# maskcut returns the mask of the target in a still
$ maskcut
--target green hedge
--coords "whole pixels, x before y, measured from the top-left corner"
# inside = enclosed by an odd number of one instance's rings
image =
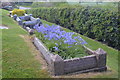
[[[120,45],[118,43],[118,39],[120,36],[118,32],[120,31],[120,25],[118,25],[118,14],[119,16],[118,12],[114,12],[106,9],[97,8],[87,7],[71,8],[72,7],[68,8],[69,7],[63,8],[59,8],[60,7],[56,8],[39,8],[35,9],[27,10],[28,13],[32,13],[34,17],[40,17],[40,18],[48,21],[51,22],[55,23],[69,29],[81,34],[97,40],[102,42],[106,44],[119,50],[120,50]]]

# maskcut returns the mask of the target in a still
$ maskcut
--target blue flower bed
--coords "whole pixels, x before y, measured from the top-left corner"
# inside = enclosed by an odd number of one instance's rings
[[[76,36],[74,32],[68,32],[64,31],[60,26],[51,25],[53,26],[45,25],[38,26],[40,25],[36,25],[35,24],[34,29],[36,29],[37,33],[36,31],[36,36],[41,40],[42,40],[43,43],[47,46],[50,51],[51,52],[55,54],[61,55],[60,56],[64,59],[68,59],[77,57],[81,57],[86,56],[88,55],[83,47],[83,45],[87,44],[88,43],[79,36],[78,35]]]

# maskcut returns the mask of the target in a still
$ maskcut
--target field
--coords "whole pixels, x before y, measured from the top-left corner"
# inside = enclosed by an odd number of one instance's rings
[[[4,10],[0,10],[2,11],[2,15],[1,13],[0,16],[2,16],[2,24],[0,24],[1,25],[7,26],[9,29],[7,30],[5,29],[1,31],[2,33],[2,62],[3,60],[2,67],[2,77],[5,78],[46,78],[53,77],[57,78],[54,76],[50,76],[45,67],[45,69],[42,68],[45,63],[44,60],[40,61],[39,57],[36,58],[37,55],[38,57],[39,52],[36,51],[35,46],[34,48],[30,40],[30,38],[32,36],[28,36],[27,32],[23,29],[11,18],[7,16],[8,12],[9,11]],[[103,72],[99,73],[97,71],[94,75],[94,73],[85,73],[80,75],[80,74],[73,75],[69,75],[65,76],[66,75],[60,76],[58,77],[62,78],[66,78],[64,77],[71,78],[78,78],[76,77],[85,78],[118,78],[120,75],[118,75],[118,50],[112,48],[107,46],[108,45],[103,44],[99,42],[79,34],[76,35],[79,35],[90,45],[86,46],[94,50],[101,48],[107,52],[107,64],[108,70],[107,72]],[[54,25],[52,24],[56,25],[55,23],[51,23],[44,20],[40,20],[44,23],[42,24]],[[62,28],[66,31],[68,31],[72,32],[71,30],[64,28]]]

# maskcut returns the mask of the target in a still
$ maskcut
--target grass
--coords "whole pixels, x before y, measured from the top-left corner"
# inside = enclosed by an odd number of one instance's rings
[[[93,50],[98,50],[96,49],[101,48],[107,52],[107,65],[109,69],[109,71],[111,71],[110,75],[109,73],[108,75],[107,72],[101,75],[95,76],[92,77],[101,78],[118,78],[119,74],[118,76],[118,50],[112,48],[106,45],[94,40],[79,34],[76,35],[80,35],[89,45],[90,46],[86,45],[86,46]],[[48,22],[44,20],[40,20],[44,23],[42,24],[56,25],[56,24]],[[65,28],[63,29],[66,31],[72,31]]]
[[[2,30],[0,28],[0,79],[2,79],[2,37],[1,39],[2,34]]]
[[[44,70],[41,69],[41,65],[39,61],[35,58],[35,54],[33,54],[29,48],[29,47],[26,42],[25,42],[23,38],[20,37],[20,35],[27,35],[27,32],[22,29],[13,19],[7,16],[8,12],[9,11],[3,10],[2,11],[2,15],[0,13],[0,16],[2,16],[2,21],[2,25],[8,26],[9,28],[10,29],[6,29],[2,30],[2,63],[3,61],[2,66],[2,77],[5,78],[42,78],[47,77],[45,78],[49,77],[48,73]]]

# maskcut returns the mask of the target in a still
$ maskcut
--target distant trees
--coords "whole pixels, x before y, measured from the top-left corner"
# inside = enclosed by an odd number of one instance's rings
[[[96,4],[98,5],[98,4],[103,2],[103,0],[96,0]]]
[[[15,2],[16,5],[27,6],[31,6],[33,2]]]
[[[13,6],[14,7],[15,6],[15,2],[0,2],[0,8],[7,6]]]
[[[66,2],[33,2],[32,7],[36,8],[37,7],[51,7],[64,6],[69,4]]]
[[[1,2],[0,4],[0,8],[2,8],[2,7],[11,5],[11,3],[9,2]]]

